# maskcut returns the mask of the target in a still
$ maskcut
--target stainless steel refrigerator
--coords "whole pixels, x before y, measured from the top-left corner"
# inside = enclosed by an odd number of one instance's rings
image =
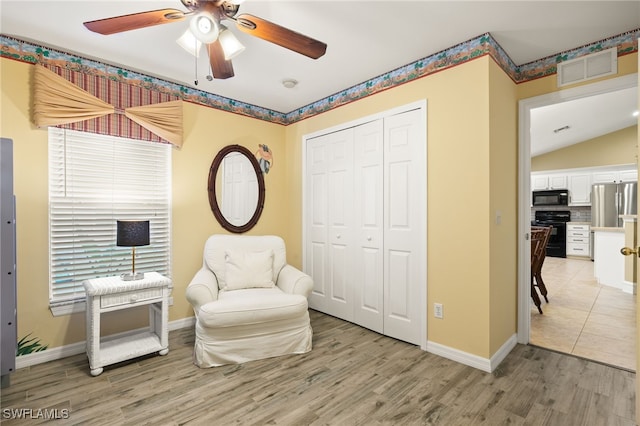
[[[623,183],[598,183],[592,185],[591,204],[591,211],[592,227],[623,227],[623,222],[619,215],[633,215],[637,214],[637,182],[627,182]]]

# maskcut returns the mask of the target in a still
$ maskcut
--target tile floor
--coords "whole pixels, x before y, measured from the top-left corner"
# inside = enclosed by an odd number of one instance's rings
[[[636,371],[636,296],[608,286],[598,284],[593,275],[593,262],[586,260],[546,257],[542,272],[542,276],[548,291],[549,304],[542,301],[543,315],[539,314],[536,307],[532,303],[531,316],[530,344],[602,362],[633,371]]]

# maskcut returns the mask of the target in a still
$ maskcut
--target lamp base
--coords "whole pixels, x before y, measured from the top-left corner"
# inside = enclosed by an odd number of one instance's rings
[[[144,279],[144,273],[138,272],[132,273],[134,272],[130,272],[128,273],[124,273],[120,275],[121,280],[126,281],[132,281]]]

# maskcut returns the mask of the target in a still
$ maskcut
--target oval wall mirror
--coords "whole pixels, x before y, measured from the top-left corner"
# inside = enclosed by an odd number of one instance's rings
[[[208,189],[209,203],[214,215],[220,224],[225,230],[235,233],[243,233],[253,228],[258,221],[264,206],[265,193],[264,178],[257,160],[247,148],[239,145],[230,145],[221,149],[214,159],[210,168],[208,179]]]

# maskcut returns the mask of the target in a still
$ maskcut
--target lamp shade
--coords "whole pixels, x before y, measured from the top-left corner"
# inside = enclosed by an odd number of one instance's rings
[[[225,60],[230,60],[245,50],[245,46],[241,43],[231,31],[222,25],[220,25],[221,30],[219,34],[219,40],[225,55]]]
[[[117,239],[116,246],[122,246],[131,247],[149,245],[150,241],[149,220],[117,220]]]
[[[202,43],[201,41],[196,39],[192,32],[188,28],[179,39],[175,40],[181,47],[192,55],[198,57],[201,49]]]

